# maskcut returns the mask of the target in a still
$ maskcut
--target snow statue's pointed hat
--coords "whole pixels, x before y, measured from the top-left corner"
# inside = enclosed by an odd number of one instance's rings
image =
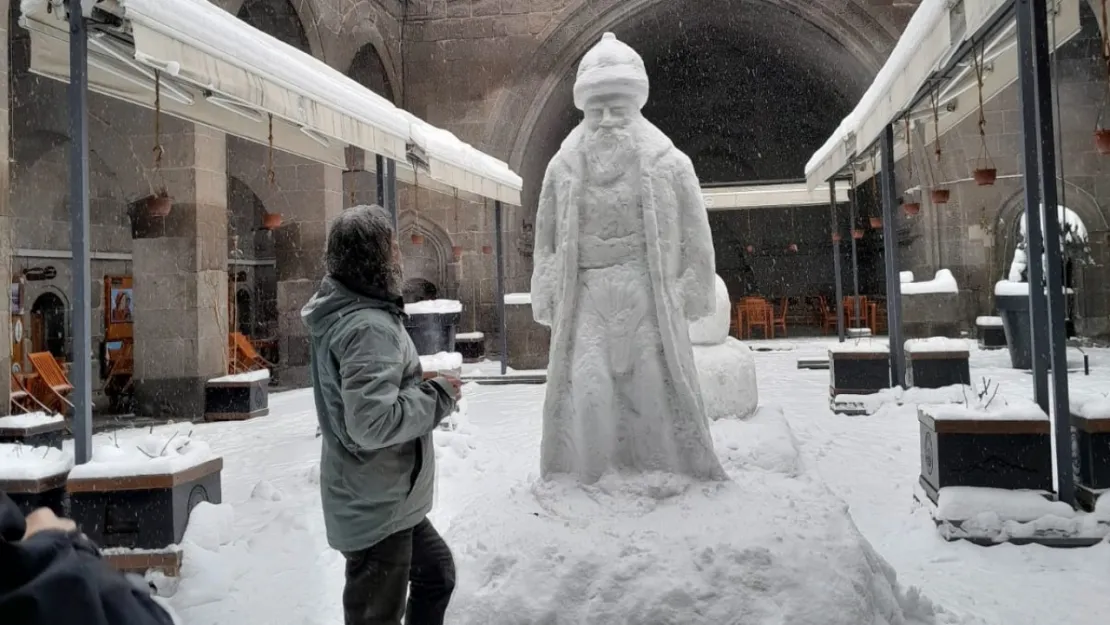
[[[598,43],[585,54],[579,66],[574,87],[574,101],[577,108],[584,111],[587,100],[594,96],[624,94],[633,98],[639,109],[645,105],[649,92],[649,82],[644,63],[640,55],[628,45],[618,40],[612,32],[606,32]]]

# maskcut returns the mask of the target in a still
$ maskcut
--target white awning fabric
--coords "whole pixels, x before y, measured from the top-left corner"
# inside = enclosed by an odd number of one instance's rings
[[[85,0],[83,4],[89,23],[89,89],[148,108],[154,108],[156,83],[160,90],[162,112],[267,145],[272,131],[274,148],[340,168],[346,167],[345,148],[349,145],[396,160],[400,180],[430,177],[439,191],[443,187],[519,205],[522,181],[508,166],[402,110],[326,64],[255,29],[205,0]],[[65,11],[49,7],[49,0],[23,0],[21,25],[31,33],[31,71],[63,82],[69,79],[68,26]]]
[[[817,189],[809,189],[805,183],[785,183],[783,184],[749,185],[703,188],[702,193],[708,211],[720,211],[765,208],[784,208],[806,206],[829,206],[830,196],[827,184]],[[843,180],[835,184],[836,203],[845,203],[849,201],[849,184]]]
[[[926,87],[936,81],[943,70],[951,68],[953,58],[968,42],[981,40],[1009,7],[1007,0],[965,0],[958,2],[943,0],[923,0],[888,60],[862,99],[824,146],[813,155],[806,168],[807,187],[818,188],[832,178],[845,174],[850,163],[855,163],[857,183],[869,179],[877,168],[878,159],[869,156],[887,124],[894,124],[896,133],[895,160],[905,157],[907,150],[904,124],[899,122],[908,114],[915,130],[911,144],[915,153],[922,149],[918,131],[931,143],[978,110],[978,82],[972,57],[960,61],[940,85],[937,100],[939,126],[935,123],[932,104],[928,98],[913,110],[908,110]],[[983,59],[983,101],[989,101],[1018,79],[1015,23],[1012,19],[981,46],[976,46],[975,54]],[[1049,0],[1050,41],[1057,49],[1080,31],[1079,0]]]

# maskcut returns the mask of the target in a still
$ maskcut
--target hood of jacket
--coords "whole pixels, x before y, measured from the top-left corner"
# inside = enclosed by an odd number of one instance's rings
[[[349,288],[331,276],[326,276],[317,291],[301,311],[302,319],[312,336],[319,337],[326,333],[341,317],[354,311],[371,308],[382,309],[404,318],[403,299],[386,293],[366,294],[357,292]]]

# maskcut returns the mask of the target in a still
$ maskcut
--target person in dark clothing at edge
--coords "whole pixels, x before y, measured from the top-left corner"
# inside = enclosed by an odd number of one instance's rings
[[[25,518],[22,512],[6,494],[0,492],[0,625],[174,625],[173,619],[151,596],[151,590],[141,578],[127,576],[112,569],[100,557],[96,546],[81,535],[73,521],[57,517],[49,508],[38,509]]]
[[[328,543],[346,557],[346,582],[342,597],[346,625],[400,625],[441,625],[454,588],[455,572],[451,551],[427,518],[432,505],[436,461],[431,433],[454,410],[460,391],[459,379],[422,371],[418,354],[404,327],[400,253],[390,215],[379,206],[360,206],[345,210],[330,227],[326,245],[326,276],[301,315],[311,335],[311,375],[322,442],[320,488]]]

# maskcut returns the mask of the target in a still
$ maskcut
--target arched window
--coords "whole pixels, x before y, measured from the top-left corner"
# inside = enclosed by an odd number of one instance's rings
[[[40,352],[47,351],[56,357],[65,358],[66,334],[67,329],[66,318],[66,306],[61,297],[50,291],[39,296],[33,304],[31,311],[31,334],[32,352]]]

